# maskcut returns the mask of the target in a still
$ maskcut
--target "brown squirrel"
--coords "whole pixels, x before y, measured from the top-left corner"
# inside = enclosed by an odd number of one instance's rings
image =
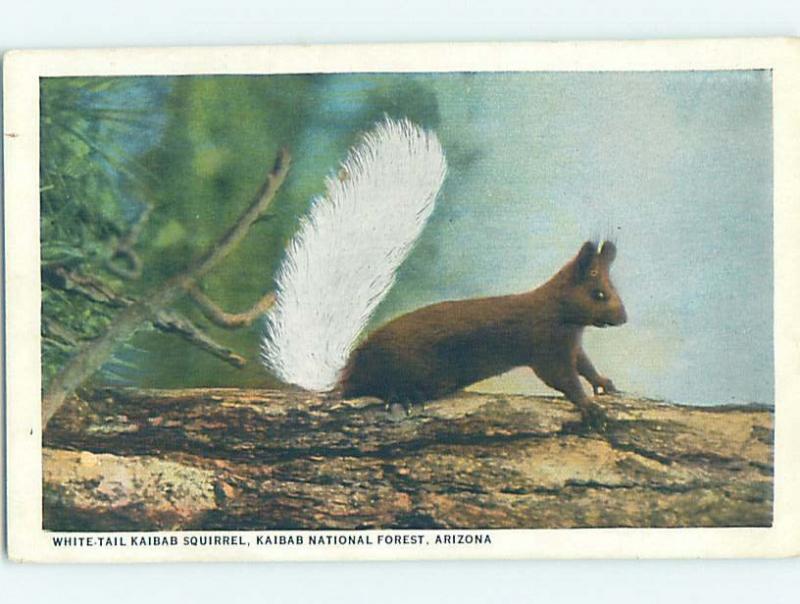
[[[605,421],[602,411],[586,394],[580,381],[581,374],[590,382],[596,395],[615,391],[612,381],[598,374],[580,345],[584,326],[620,325],[626,321],[626,311],[610,279],[609,268],[616,254],[615,244],[586,242],[575,257],[541,287],[522,294],[439,303],[416,310],[387,323],[355,346],[375,308],[393,285],[396,270],[408,254],[429,217],[446,172],[445,157],[436,136],[406,121],[385,119],[352,150],[336,176],[328,177],[326,195],[315,200],[309,214],[290,244],[276,281],[276,302],[266,318],[266,332],[262,345],[262,360],[282,380],[310,390],[339,393],[346,397],[373,396],[407,406],[441,397],[473,383],[520,366],[530,366],[546,384],[564,393],[580,410],[584,423],[597,427]]]
[[[575,257],[545,283],[532,291],[521,294],[437,303],[403,315],[379,328],[354,350],[342,374],[341,385],[344,397],[375,396],[389,403],[415,404],[439,398],[471,384],[521,366],[528,366],[549,386],[561,392],[578,407],[585,422],[595,425],[603,416],[583,389],[579,376],[585,377],[591,384],[596,395],[615,392],[613,382],[597,372],[580,344],[584,326],[604,327],[623,324],[627,320],[625,308],[610,279],[609,268],[616,254],[615,244],[586,242]]]

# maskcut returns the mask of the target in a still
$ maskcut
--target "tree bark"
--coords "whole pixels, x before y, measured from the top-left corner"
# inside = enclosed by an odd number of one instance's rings
[[[575,432],[577,415],[569,403],[559,398],[463,393],[415,410],[407,417],[369,399],[344,401],[297,391],[217,389],[167,390],[103,389],[70,399],[53,418],[44,435],[45,528],[55,530],[465,528],[676,527],[769,526],[772,520],[773,414],[767,407],[684,407],[628,396],[600,398],[612,421],[605,434]]]

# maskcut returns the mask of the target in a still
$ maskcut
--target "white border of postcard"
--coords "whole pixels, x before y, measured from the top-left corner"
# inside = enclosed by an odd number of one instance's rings
[[[6,284],[7,503],[8,553],[14,560],[52,562],[93,562],[180,561],[510,558],[758,557],[796,555],[800,549],[800,312],[800,211],[800,40],[775,38],[709,40],[471,44],[359,45],[19,51],[4,56],[4,132]],[[732,70],[771,69],[773,74],[774,144],[775,361],[776,365],[774,520],[772,528],[491,530],[487,531],[323,531],[328,535],[343,536],[344,545],[308,546],[308,536],[323,532],[293,531],[142,533],[53,533],[42,529],[42,485],[40,394],[39,149],[39,77],[56,76],[317,73],[358,72]],[[490,543],[457,543],[444,546],[376,545],[383,535],[421,535],[431,543],[440,534],[488,536]],[[303,536],[304,545],[257,545],[257,536]],[[151,540],[138,547],[113,546],[113,536],[127,541],[144,536],[168,537],[163,541]],[[83,543],[72,547],[54,547],[53,536],[68,535]],[[347,536],[368,536],[373,545],[347,545]],[[227,544],[203,545],[203,537],[228,536]]]

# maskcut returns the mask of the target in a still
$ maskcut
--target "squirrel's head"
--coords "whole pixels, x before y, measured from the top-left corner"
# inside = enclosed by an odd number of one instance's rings
[[[621,299],[611,281],[609,271],[616,254],[616,247],[612,242],[606,241],[597,246],[594,242],[585,242],[576,257],[567,265],[562,273],[567,282],[565,294],[562,299],[561,313],[564,320],[571,323],[601,327],[624,324],[628,319]]]

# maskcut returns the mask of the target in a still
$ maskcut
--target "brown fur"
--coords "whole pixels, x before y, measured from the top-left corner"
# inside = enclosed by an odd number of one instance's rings
[[[606,242],[599,251],[594,243],[587,241],[576,256],[548,281],[534,290],[521,294],[438,303],[401,316],[375,331],[352,352],[340,382],[345,397],[376,396],[389,403],[415,404],[442,397],[483,379],[503,373],[515,367],[528,366],[549,386],[564,393],[581,411],[586,420],[597,411],[581,385],[579,374],[591,383],[596,394],[613,391],[613,383],[595,370],[581,346],[581,337],[584,326],[620,325],[627,320],[624,306],[610,280],[609,269],[616,252],[614,244]]]

